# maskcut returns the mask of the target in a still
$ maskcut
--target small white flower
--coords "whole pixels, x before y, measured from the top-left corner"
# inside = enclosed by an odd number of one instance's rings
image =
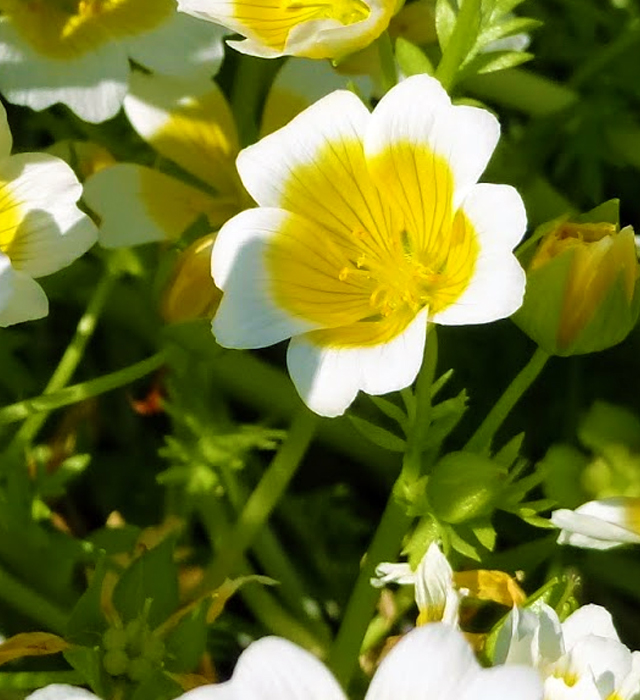
[[[453,571],[448,561],[436,543],[433,541],[414,572],[408,564],[381,563],[376,569],[377,578],[371,580],[371,584],[377,587],[392,583],[414,585],[416,602],[419,610],[418,624],[440,621],[450,625],[457,626],[460,595],[454,586],[453,579]]]
[[[71,3],[13,0],[0,0],[0,89],[10,102],[40,110],[59,102],[64,103],[87,122],[99,122],[117,115],[127,91],[131,59],[149,70],[175,76],[211,75],[217,72],[223,57],[223,29],[176,11],[176,0],[81,0]]]
[[[88,250],[97,239],[97,231],[91,220],[75,205],[82,192],[82,188],[71,168],[60,159],[46,154],[26,153],[10,156],[12,141],[4,110],[0,105],[0,327],[47,316],[48,301],[42,287],[33,279],[51,274],[65,267]]]
[[[523,664],[538,669],[544,680],[545,700],[631,700],[639,690],[640,671],[637,651],[632,653],[620,642],[609,613],[600,606],[588,605],[576,610],[562,625],[554,610],[545,604],[540,604],[534,609],[513,609],[499,633],[495,647],[494,664]]]
[[[605,550],[625,544],[640,544],[640,497],[615,497],[585,503],[575,510],[561,509],[554,511],[551,516],[552,523],[562,530],[558,538],[558,544],[567,544],[577,547]]]

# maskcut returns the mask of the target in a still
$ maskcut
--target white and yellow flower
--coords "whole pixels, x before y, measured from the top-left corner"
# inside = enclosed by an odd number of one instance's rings
[[[457,627],[459,620],[458,614],[461,596],[454,584],[454,572],[447,559],[437,544],[432,542],[415,570],[412,569],[409,563],[381,563],[376,568],[376,577],[371,582],[376,588],[393,582],[402,585],[413,585],[415,589],[415,598],[419,611],[417,624],[421,625],[430,622],[443,622]]]
[[[561,623],[553,609],[542,603],[534,609],[513,609],[499,633],[495,647],[494,664],[523,664],[538,669],[544,680],[544,700],[636,700],[640,687],[640,653],[631,651],[620,642],[609,613],[598,605],[588,605],[580,608]]]
[[[216,230],[233,215],[252,204],[238,176],[235,166],[239,145],[234,119],[224,96],[215,83],[204,79],[180,80],[168,76],[133,74],[131,82],[131,90],[124,102],[125,111],[135,130],[163,157],[180,168],[190,181],[144,166],[131,163],[119,163],[101,170],[86,180],[84,199],[100,219],[100,244],[112,248],[166,240],[176,240],[200,217],[205,217],[211,230]]]
[[[331,0],[321,3],[310,0],[286,0],[276,3],[265,0],[177,0],[180,11],[218,23],[243,36],[245,40],[228,42],[230,46],[243,53],[266,58],[290,55],[318,59],[338,59],[366,47],[382,34],[399,6],[398,0]]]
[[[42,288],[34,279],[51,274],[65,267],[88,250],[97,239],[97,232],[92,222],[76,205],[83,189],[70,167],[60,159],[47,154],[25,153],[10,156],[12,139],[4,110],[0,105],[0,327],[47,316],[48,300]]]
[[[119,111],[127,89],[130,72],[130,59],[150,70],[169,75],[188,76],[195,74],[213,75],[223,59],[223,29],[176,11],[176,0],[28,0],[0,0],[0,90],[10,102],[41,110],[59,102],[64,103],[87,122],[99,122],[112,117]]]
[[[513,698],[520,700],[542,700],[542,690],[538,674],[527,668],[508,667],[482,669],[461,633],[449,626],[436,624],[414,630],[405,636],[382,661],[368,689],[365,700],[487,700],[505,700]],[[232,679],[224,683],[203,686],[186,693],[176,700],[346,700],[346,696],[328,669],[313,655],[285,639],[266,637],[250,645],[239,658]],[[27,700],[96,700],[92,694],[70,686],[50,685],[28,696]]]
[[[340,415],[360,390],[379,395],[411,385],[421,364],[428,322],[452,325],[487,322],[509,316],[521,305],[525,275],[511,251],[525,231],[526,217],[521,199],[514,189],[505,185],[476,184],[499,138],[499,124],[487,110],[453,105],[437,80],[423,75],[410,78],[389,91],[371,114],[353,93],[336,91],[297,116],[290,124],[239,153],[237,164],[243,183],[260,207],[240,213],[220,230],[212,256],[213,281],[225,293],[212,327],[219,344],[232,348],[261,348],[292,337],[286,362],[298,392],[311,409],[325,416]]]
[[[625,544],[640,544],[640,497],[613,497],[585,503],[574,510],[560,509],[553,512],[551,516],[552,523],[561,530],[558,540],[558,544],[566,544],[583,548],[606,550]]]

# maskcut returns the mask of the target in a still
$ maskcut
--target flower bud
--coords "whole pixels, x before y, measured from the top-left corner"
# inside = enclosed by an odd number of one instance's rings
[[[625,226],[621,231],[615,221],[594,221],[588,214],[579,221],[557,220],[544,225],[538,246],[532,254],[521,256],[527,272],[527,289],[522,307],[512,319],[547,353],[564,356],[594,352],[608,348],[624,340],[636,322],[640,308],[640,296],[638,283],[639,269],[633,229]]]
[[[220,301],[222,293],[215,285],[211,276],[211,253],[216,234],[215,232],[195,241],[183,251],[179,255],[173,275],[165,290],[162,303],[162,316],[167,322],[174,323],[203,318],[211,318],[214,314]]]
[[[471,452],[454,452],[444,456],[435,466],[429,477],[427,488],[427,495],[435,516],[445,522],[456,524],[479,517],[489,515],[493,510],[500,494],[503,490],[504,469],[488,458]]]

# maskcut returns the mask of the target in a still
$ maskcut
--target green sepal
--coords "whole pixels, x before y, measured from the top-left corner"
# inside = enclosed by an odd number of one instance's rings
[[[390,451],[403,453],[406,449],[406,444],[405,440],[397,436],[388,430],[356,416],[348,414],[349,419],[355,428],[366,438],[376,445]]]
[[[402,37],[397,37],[395,44],[395,58],[402,73],[407,77],[418,74],[424,74],[433,75],[435,71],[434,67],[430,60],[420,48],[408,40]]]

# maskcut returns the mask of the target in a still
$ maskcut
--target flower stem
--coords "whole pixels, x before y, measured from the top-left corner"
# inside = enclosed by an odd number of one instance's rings
[[[550,356],[545,351],[538,347],[526,366],[522,369],[507,388],[465,446],[465,451],[488,452],[495,434],[516,404],[541,372]]]
[[[329,665],[343,688],[347,689],[357,666],[362,643],[374,613],[380,592],[370,584],[376,568],[382,561],[392,561],[397,558],[403,538],[412,522],[396,499],[396,487],[402,488],[420,478],[422,470],[422,455],[425,436],[429,429],[431,406],[431,388],[435,373],[437,358],[437,342],[434,327],[430,327],[428,334],[422,367],[416,381],[415,408],[410,417],[411,427],[408,433],[407,448],[403,461],[402,471],[393,489],[373,539],[362,564],[357,580],[350,597],[335,641],[329,659]]]
[[[84,355],[87,345],[95,330],[97,322],[115,282],[118,277],[118,272],[114,266],[108,265],[106,270],[95,289],[84,313],[78,323],[73,337],[43,392],[43,395],[49,395],[62,389],[70,380]],[[15,440],[23,445],[31,442],[40,430],[47,418],[48,412],[42,412],[29,418],[17,433]]]
[[[233,529],[225,541],[207,574],[207,582],[214,586],[220,585],[233,571],[268,519],[284,493],[302,460],[314,436],[318,417],[303,407],[294,418],[286,439],[257,486],[248,499]]]
[[[12,404],[0,409],[0,426],[25,419],[43,412],[48,412],[101,394],[129,384],[159,368],[166,360],[164,351],[160,351],[149,358],[112,373],[84,382],[64,388],[54,393],[41,395],[37,397]]]
[[[358,659],[362,643],[379,597],[379,590],[371,586],[370,579],[374,576],[376,567],[383,561],[391,561],[397,558],[402,539],[411,523],[411,519],[396,501],[392,491],[373,539],[362,564],[359,575],[350,597],[336,638],[327,663],[343,687],[347,689],[358,664]]]
[[[20,612],[55,633],[62,634],[66,628],[68,614],[38,594],[12,575],[0,567],[0,598],[12,608]]]

